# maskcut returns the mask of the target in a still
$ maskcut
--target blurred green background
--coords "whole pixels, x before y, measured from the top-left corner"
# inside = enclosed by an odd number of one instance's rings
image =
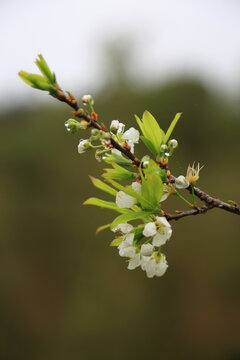
[[[1,320],[0,325],[0,358],[6,360],[99,359],[215,359],[232,360],[240,359],[240,319],[239,254],[240,250],[239,233],[239,218],[235,215],[219,210],[213,210],[205,215],[186,218],[173,223],[173,236],[164,248],[169,264],[168,272],[161,278],[148,279],[142,270],[129,271],[123,258],[119,257],[116,249],[108,246],[113,236],[108,230],[95,236],[95,231],[98,226],[110,221],[115,216],[112,212],[93,207],[82,206],[82,202],[90,196],[105,196],[90,184],[88,175],[100,176],[103,164],[96,163],[93,151],[79,156],[77,149],[79,138],[86,138],[86,133],[72,135],[66,132],[64,123],[72,114],[66,106],[52,99],[52,105],[21,106],[0,113],[1,170],[0,183],[1,202],[0,211],[1,246],[0,297]],[[96,109],[104,123],[109,126],[111,119],[118,119],[130,126],[135,126],[134,113],[141,115],[146,108],[157,118],[162,128],[166,129],[176,112],[182,111],[183,115],[174,133],[180,145],[171,161],[170,167],[175,175],[185,174],[187,165],[195,160],[204,165],[198,187],[223,200],[239,200],[239,155],[240,111],[238,102],[221,94],[209,89],[194,77],[180,78],[146,88],[130,83],[118,67],[115,79],[94,94]],[[167,206],[166,210],[183,209],[185,205],[175,198]],[[135,152],[143,154],[144,148],[138,144]]]

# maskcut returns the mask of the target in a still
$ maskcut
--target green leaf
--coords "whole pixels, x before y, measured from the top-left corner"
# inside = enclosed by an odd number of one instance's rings
[[[98,206],[104,208],[105,208],[116,211],[123,214],[130,212],[132,211],[124,208],[119,208],[115,203],[106,201],[96,198],[93,197],[88,199],[82,204],[85,205],[93,205]]]
[[[52,84],[56,83],[56,79],[55,74],[52,73],[45,60],[41,54],[38,55],[39,59],[35,59],[37,60],[35,62],[42,74],[48,81]]]
[[[94,186],[105,192],[110,194],[114,196],[116,196],[117,192],[116,190],[111,187],[100,180],[91,176],[90,177],[90,178]]]
[[[159,168],[156,163],[152,160],[150,160],[149,162],[148,169],[147,167],[145,174],[145,178],[141,173],[142,183],[142,195],[146,198],[152,203],[154,207],[156,207],[160,209],[160,205],[159,203],[163,193],[163,185],[161,177],[161,175],[159,172]]]
[[[52,94],[55,94],[57,91],[57,89],[52,86],[46,79],[41,76],[37,74],[33,74],[22,71],[21,70],[18,74],[23,81],[32,87],[41,90],[48,91]]]
[[[109,179],[122,180],[127,180],[131,179],[136,178],[136,173],[131,172],[127,170],[115,163],[112,163],[113,169],[106,168],[103,170],[107,171],[103,174],[102,175],[105,179]]]
[[[110,227],[111,224],[105,224],[107,225],[103,225],[97,228],[96,233],[97,234],[102,231]]]
[[[143,230],[145,225],[143,224],[140,225],[135,228],[134,241],[136,243],[141,240],[144,236],[143,234]]]
[[[152,116],[150,112],[146,111],[145,111],[143,115],[142,122],[136,115],[136,120],[144,136],[144,140],[142,139],[145,144],[150,150],[152,152],[156,155],[160,153],[160,147],[162,142],[163,134],[161,129],[155,118]],[[154,147],[154,152],[153,150]]]
[[[111,228],[113,228],[122,223],[125,223],[133,220],[140,219],[147,221],[147,220],[151,221],[151,216],[149,215],[153,214],[150,212],[142,211],[140,212],[132,212],[128,214],[124,214],[117,217],[115,219],[112,223],[111,226]]]
[[[111,163],[110,164],[114,162],[115,163],[122,166],[132,166],[132,164],[131,160],[127,159],[124,157],[119,155],[113,154],[106,154],[106,158],[103,160],[107,163]]]
[[[145,136],[140,136],[140,138],[143,142],[145,145],[149,150],[151,152],[155,155],[157,155],[157,153],[154,147],[154,146],[151,141],[144,137]]]
[[[117,238],[113,240],[110,244],[110,246],[118,246],[123,242],[123,238],[121,237],[122,238]]]
[[[182,114],[183,113],[177,113],[174,118],[169,127],[163,141],[165,143],[167,143],[176,125]]]

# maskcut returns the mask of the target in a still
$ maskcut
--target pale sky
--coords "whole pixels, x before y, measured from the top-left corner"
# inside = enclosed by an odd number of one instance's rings
[[[84,93],[96,90],[101,86],[108,72],[108,62],[101,47],[106,41],[119,42],[120,38],[134,41],[133,53],[129,62],[129,76],[137,79],[144,83],[161,82],[182,74],[195,75],[210,85],[222,89],[228,93],[234,93],[240,89],[240,0],[149,0],[145,1],[135,0],[84,0],[0,0],[0,46],[1,51],[0,82],[0,107],[6,106],[10,97],[17,103],[25,101],[28,95],[32,100],[37,99],[47,100],[47,96],[43,96],[37,91],[27,87],[16,75],[19,70],[36,72],[34,61],[38,53],[42,53],[52,69],[56,72],[59,83],[67,90],[78,89]],[[128,41],[120,40],[120,47],[124,54],[128,49]]]

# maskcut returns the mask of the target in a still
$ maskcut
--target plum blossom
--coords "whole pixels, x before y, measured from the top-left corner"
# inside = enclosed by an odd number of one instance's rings
[[[114,232],[120,231],[125,234],[126,234],[133,230],[133,226],[130,224],[126,223],[122,223],[116,226],[116,227],[111,230]]]
[[[156,233],[154,237],[152,242],[153,246],[157,246],[158,247],[165,244],[167,240],[171,237],[172,233],[172,229],[171,226],[165,217],[156,217],[157,232]]]
[[[116,196],[116,203],[118,207],[123,208],[131,208],[137,202],[136,198],[133,197],[129,195],[122,191],[119,191]]]
[[[181,189],[187,188],[190,184],[188,180],[186,180],[186,178],[182,175],[178,176],[175,180],[175,182],[176,188]]]
[[[134,153],[134,144],[139,142],[139,131],[132,127],[129,129],[123,134],[122,138],[127,141],[128,145],[130,145],[132,153],[133,151]]]
[[[78,153],[81,154],[85,152],[88,147],[89,149],[90,144],[89,140],[81,140],[78,145]]]
[[[144,269],[146,272],[148,278],[152,278],[155,276],[159,277],[163,275],[166,272],[168,265],[164,254],[161,254],[161,255],[155,258],[151,258],[147,261],[145,262]]]
[[[134,233],[130,233],[126,235],[124,240],[118,247],[119,251],[119,255],[122,257],[128,257],[132,258],[135,256],[136,252],[136,248],[134,245],[133,247]]]

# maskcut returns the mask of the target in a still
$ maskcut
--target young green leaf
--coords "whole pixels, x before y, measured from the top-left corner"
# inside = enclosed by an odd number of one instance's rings
[[[42,74],[49,82],[49,83],[53,84],[56,83],[56,78],[54,73],[52,73],[45,60],[41,54],[38,55],[39,59],[35,59],[37,60],[35,62]]]
[[[113,240],[110,244],[110,246],[118,246],[123,242],[123,238],[121,237],[122,238],[117,238]]]
[[[183,113],[177,113],[174,118],[169,127],[163,141],[165,143],[167,143],[176,125],[182,114]]]
[[[111,228],[113,228],[122,223],[124,223],[135,220],[140,219],[147,221],[151,221],[151,212],[142,211],[140,212],[133,212],[126,214],[121,215],[115,218],[111,225]]]
[[[163,137],[163,133],[159,125],[155,119],[151,114],[150,112],[146,111],[145,111],[143,115],[142,122],[136,115],[136,120],[144,136],[142,139],[145,144],[150,150],[152,152],[156,155],[160,153],[160,148],[162,141]]]
[[[100,180],[91,176],[90,177],[90,178],[94,186],[105,192],[110,194],[114,196],[116,196],[117,192],[116,190],[111,187]]]
[[[110,227],[111,224],[105,224],[107,225],[103,225],[97,228],[96,233],[97,234],[102,231]]]
[[[121,166],[132,166],[132,161],[120,155],[112,154],[107,154],[106,152],[106,158],[104,160],[105,162],[110,164],[114,162],[115,163]]]
[[[103,170],[107,171],[103,174],[101,175],[106,179],[113,179],[121,181],[122,180],[127,180],[136,178],[136,173],[131,172],[127,170],[115,163],[112,163],[113,169],[106,168]]]
[[[147,137],[141,136],[140,137],[140,138],[148,149],[150,149],[148,150],[156,156],[157,154],[157,153],[154,146],[151,141],[146,138]]]
[[[85,205],[93,205],[98,206],[104,208],[105,208],[116,211],[120,213],[125,214],[131,212],[130,210],[123,208],[119,208],[115,203],[106,201],[96,198],[93,197],[88,199],[82,204]]]

